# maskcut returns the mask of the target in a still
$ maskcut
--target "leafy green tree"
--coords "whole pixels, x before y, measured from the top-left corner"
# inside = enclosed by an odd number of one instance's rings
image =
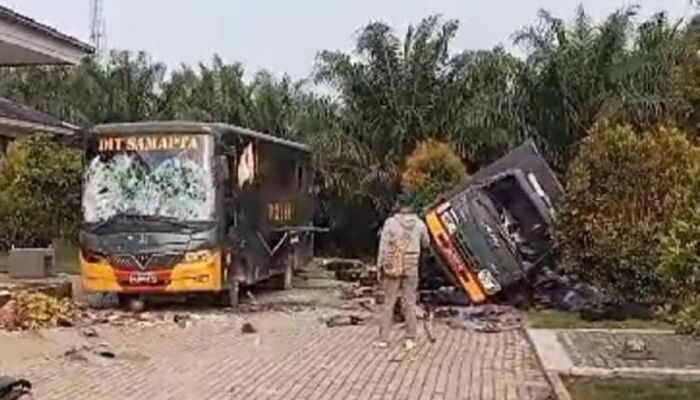
[[[435,200],[437,196],[459,184],[467,177],[465,168],[460,159],[447,143],[432,140],[432,138],[419,143],[407,159],[402,175],[402,187],[412,193],[414,204],[417,210],[421,210]]]
[[[6,156],[0,164],[0,249],[6,250],[13,245],[21,247],[47,246],[54,238],[77,238],[77,231],[81,215],[80,210],[82,167],[82,157],[79,151],[63,146],[53,138],[46,136],[33,136],[15,141],[10,147]]]
[[[637,135],[631,128],[622,126],[612,127],[601,126],[583,141],[580,151],[572,162],[566,176],[567,201],[559,219],[559,239],[561,254],[561,268],[573,276],[597,285],[618,300],[639,301],[657,304],[667,300],[667,282],[662,278],[658,267],[660,238],[668,232],[678,217],[698,203],[697,182],[700,171],[700,149],[692,144],[683,133],[674,128],[663,127]]]

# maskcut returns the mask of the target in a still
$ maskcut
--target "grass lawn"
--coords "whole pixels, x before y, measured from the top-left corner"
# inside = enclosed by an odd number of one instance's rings
[[[555,310],[536,310],[532,309],[527,312],[526,316],[529,323],[532,328],[550,329],[655,329],[659,330],[664,329],[673,330],[672,326],[661,321],[654,321],[631,319],[620,321],[613,320],[593,321],[588,321],[581,319],[577,313],[571,313]]]
[[[628,379],[603,379],[581,378],[565,378],[564,382],[573,400],[695,400],[700,399],[700,382],[663,381]]]

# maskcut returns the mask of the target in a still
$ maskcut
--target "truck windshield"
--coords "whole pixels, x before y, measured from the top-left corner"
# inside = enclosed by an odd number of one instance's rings
[[[143,135],[113,136],[98,137],[89,140],[83,197],[83,219],[88,224],[103,224],[118,216],[149,217],[188,222],[213,220],[215,208],[215,197],[212,165],[213,139],[206,135],[179,135],[175,134],[159,135]]]

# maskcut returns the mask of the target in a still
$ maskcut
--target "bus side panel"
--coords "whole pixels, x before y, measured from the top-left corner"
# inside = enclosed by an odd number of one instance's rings
[[[241,187],[237,196],[238,218],[237,233],[244,240],[246,245],[239,249],[245,264],[243,274],[247,283],[254,283],[279,273],[289,261],[288,252],[293,251],[296,259],[297,250],[301,250],[304,246],[301,240],[294,244],[289,242],[289,237],[282,228],[293,226],[310,226],[313,213],[313,203],[308,189],[311,183],[309,154],[277,144],[264,142],[245,142],[240,147],[244,149],[251,143],[255,146],[256,174],[254,181]],[[309,251],[303,249],[302,257],[307,259]],[[293,263],[298,265],[298,259]]]

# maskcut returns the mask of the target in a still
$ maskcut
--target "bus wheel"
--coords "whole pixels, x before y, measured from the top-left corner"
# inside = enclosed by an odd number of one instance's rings
[[[140,296],[128,294],[118,294],[118,303],[120,308],[129,310],[136,313],[141,312],[145,309],[145,303],[144,299]]]
[[[131,301],[135,296],[131,294],[119,293],[117,295],[117,299],[118,307],[121,309],[128,309],[129,306]]]

